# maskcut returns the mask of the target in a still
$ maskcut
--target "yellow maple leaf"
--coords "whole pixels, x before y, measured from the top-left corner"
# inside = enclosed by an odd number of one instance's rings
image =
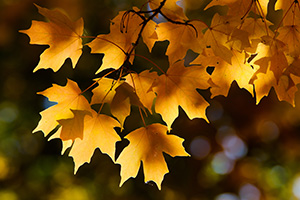
[[[228,15],[235,15],[239,17],[243,17],[244,16],[251,11],[252,11],[257,14],[260,14],[266,16],[267,12],[267,9],[269,0],[255,0],[257,1],[249,0],[213,0],[204,8],[207,9],[213,6],[219,5],[223,6],[225,5],[229,7]]]
[[[273,36],[270,34],[274,33],[270,30],[269,26],[273,24],[272,23],[266,19],[262,20],[261,18],[247,18],[245,19],[244,19],[242,24],[241,26],[241,30],[248,32],[248,36],[251,44],[251,47],[246,49],[247,52],[256,53],[256,50],[257,46],[261,41],[261,37],[267,35]]]
[[[157,185],[160,190],[161,188],[161,184],[165,174],[168,173],[168,168],[164,158],[163,151],[173,157],[178,156],[189,156],[182,145],[184,140],[174,135],[167,135],[167,127],[161,124],[152,124],[138,129],[137,129],[128,134],[125,138],[129,140],[129,144],[121,153],[116,162],[121,165],[121,178],[120,187],[127,180],[131,177],[136,177],[142,161],[145,178],[145,182],[154,181]]]
[[[195,52],[200,54],[205,46],[203,42],[203,37],[202,30],[207,27],[205,24],[199,21],[193,21],[188,23],[190,25],[175,24],[171,22],[167,22],[158,24],[156,32],[158,36],[158,40],[156,41],[161,41],[168,40],[170,43],[167,49],[166,54],[169,58],[169,63],[171,65],[178,60],[182,59],[186,56],[186,52],[189,48]]]
[[[253,96],[253,86],[249,82],[256,70],[252,68],[250,64],[246,62],[247,54],[244,52],[240,52],[232,49],[232,61],[231,59],[232,64],[230,64],[219,57],[209,54],[209,57],[204,56],[200,56],[195,59],[191,64],[200,64],[205,67],[210,66],[216,66],[211,76],[211,79],[214,84],[211,85],[211,98],[216,97],[214,96],[220,95],[227,96],[230,88],[233,81],[236,81],[240,88],[244,88],[250,92]],[[210,62],[207,61],[210,60]]]
[[[61,126],[49,139],[49,140],[57,138],[62,140],[62,155],[68,148],[72,147],[69,153],[69,157],[73,157],[74,165],[74,174],[78,171],[79,167],[86,163],[90,162],[94,152],[98,147],[102,153],[108,155],[115,162],[115,143],[121,140],[119,136],[114,129],[116,127],[120,127],[119,122],[112,118],[106,115],[96,113],[94,110],[90,109],[88,115],[86,115],[85,111],[73,110],[74,117],[69,119],[58,120]],[[78,137],[74,140],[63,140],[62,136],[67,134],[76,135],[82,135],[82,138]],[[84,115],[84,118],[81,116]]]
[[[202,89],[207,89],[210,85],[208,84],[209,76],[205,70],[205,67],[197,66],[184,67],[184,61],[179,61],[170,66],[167,73],[160,76],[155,80],[152,87],[153,91],[157,94],[155,105],[155,112],[160,113],[163,119],[166,123],[169,131],[171,126],[171,125],[177,116],[179,111],[178,108],[179,104],[183,108],[190,119],[197,118],[202,118],[207,120],[205,113],[206,109],[209,104],[205,100],[196,90],[197,88]]]
[[[236,27],[240,24],[240,20],[235,17],[221,16],[217,13],[216,13],[213,18],[211,24],[211,25],[206,31],[204,35],[203,41],[206,45],[211,47],[215,55],[218,56],[230,64],[231,64],[231,59],[233,55],[230,49],[232,47],[230,43],[228,43],[230,36],[235,28]]]
[[[38,93],[48,98],[50,101],[57,102],[57,104],[48,108],[40,113],[42,117],[37,126],[32,132],[43,131],[46,137],[58,124],[57,120],[72,118],[75,116],[72,110],[90,110],[90,106],[89,103],[85,97],[81,95],[81,91],[76,82],[72,81],[68,79],[66,86],[60,86],[55,84],[51,87],[43,91]]]
[[[84,123],[84,117],[88,114],[90,114],[90,112],[85,110],[74,110],[70,109],[73,113],[74,117],[73,118],[65,119],[56,120],[62,127],[60,131],[60,136],[59,136],[61,140],[74,140],[77,138],[83,139]]]
[[[181,7],[177,5],[177,2],[181,0],[166,0],[164,5],[161,9],[161,12],[167,17],[172,20],[177,21],[183,21],[188,20],[188,19],[184,13],[182,8]],[[149,0],[149,5],[152,10],[154,10],[158,8],[161,4],[164,1],[162,0]]]
[[[143,19],[133,12],[126,13],[122,11],[111,21],[110,30],[110,34],[104,34],[98,35],[91,43],[87,44],[91,49],[91,53],[101,53],[105,54],[103,58],[103,62],[100,68],[96,73],[98,73],[103,70],[110,68],[116,69],[122,66],[126,59],[133,46],[134,43],[137,42],[138,36],[143,24]],[[146,44],[150,52],[157,38],[155,30],[156,23],[150,21],[145,27],[143,32],[141,35],[145,44]],[[134,59],[134,55],[130,55],[129,61],[132,65]],[[132,10],[138,11],[137,7]],[[134,51],[130,53],[134,54]]]
[[[263,97],[268,95],[272,87],[273,87],[276,93],[279,100],[281,101],[285,101],[289,103],[293,106],[295,106],[295,94],[298,90],[297,86],[296,86],[300,81],[299,77],[297,78],[292,74],[288,75],[284,74],[281,75],[277,81],[272,70],[270,70],[270,66],[269,66],[265,73],[259,73],[255,75],[255,80],[254,78],[253,83],[255,87],[256,99],[256,103],[258,104],[261,100]]]
[[[300,35],[299,30],[300,32],[300,26],[298,25],[292,25],[288,26],[284,26],[279,28],[278,31],[279,34],[277,38],[279,40],[286,44],[288,49],[288,54],[294,57],[298,57],[300,54]]]
[[[22,30],[19,32],[27,34],[30,38],[30,44],[49,45],[50,47],[43,52],[40,57],[40,61],[34,70],[34,72],[40,69],[44,69],[51,68],[55,72],[60,69],[60,68],[68,57],[72,60],[73,69],[82,53],[82,42],[81,37],[83,33],[83,19],[81,18],[75,22],[73,22],[64,14],[60,11],[56,10],[49,10],[36,5],[40,14],[41,14],[50,20],[50,22],[32,21],[32,26],[27,30]]]
[[[116,93],[115,89],[123,83],[125,82],[121,80],[116,80],[103,77],[105,78],[95,79],[99,85],[92,90],[93,94],[91,101],[91,104],[94,104],[111,103]]]
[[[130,111],[131,105],[135,105],[141,108],[144,108],[143,104],[140,102],[139,98],[136,94],[133,87],[131,87],[128,83],[124,82],[124,83],[117,87],[116,89],[116,93],[112,101],[110,106],[112,115],[114,115],[119,121],[123,128],[123,126],[124,122],[126,118],[126,117],[130,115]]]
[[[272,71],[277,81],[279,79],[283,72],[288,66],[288,62],[286,58],[286,56],[284,52],[286,48],[286,44],[280,41],[269,36],[264,36],[261,38],[261,42],[262,43],[258,44],[257,50],[257,54],[251,62],[254,65],[258,65],[260,69],[256,72],[258,73],[262,72],[266,72],[268,68]],[[268,67],[270,64],[270,68]]]
[[[95,111],[91,111],[91,115],[87,115],[84,119],[82,126],[83,134],[83,138],[81,139],[79,138],[75,139],[74,143],[70,151],[69,156],[73,157],[74,162],[75,164],[74,169],[74,173],[76,173],[79,167],[86,162],[90,163],[93,153],[98,147],[102,153],[108,155],[114,162],[115,158],[115,148],[116,142],[121,140],[119,136],[114,129],[116,127],[120,127],[119,122],[112,118],[106,115],[101,114],[97,114]]]
[[[292,0],[277,0],[275,4],[275,10],[277,10],[282,9],[284,18],[283,19],[283,25],[285,26],[292,25],[296,25],[300,23],[300,6],[298,1]]]
[[[149,72],[149,70],[146,70],[138,74],[133,73],[128,75],[126,78],[126,82],[133,87],[136,93],[139,98],[141,103],[152,113],[152,110],[151,110],[154,98],[156,97],[155,93],[151,90],[150,89],[154,81],[158,76],[156,72]]]
[[[91,104],[98,104],[109,103],[112,115],[116,117],[120,122],[123,128],[123,124],[125,119],[130,113],[130,111],[131,105],[135,105],[143,108],[144,107],[142,103],[140,102],[139,98],[134,90],[134,88],[127,83],[122,80],[117,80],[106,78],[101,78],[98,83],[99,85],[92,91],[93,93]]]

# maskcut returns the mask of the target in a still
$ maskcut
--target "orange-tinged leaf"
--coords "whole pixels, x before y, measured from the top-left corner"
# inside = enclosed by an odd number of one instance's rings
[[[253,82],[255,88],[256,98],[256,104],[258,104],[261,100],[263,97],[268,95],[272,87],[274,87],[276,84],[276,80],[274,74],[271,70],[267,69],[265,73],[258,73],[255,75],[255,79]],[[263,61],[262,59],[261,61]],[[267,60],[266,62],[268,62]]]
[[[164,15],[172,20],[177,21],[183,21],[188,20],[188,19],[184,13],[182,8],[176,4],[181,0],[166,0],[165,4],[164,5],[161,10]],[[158,8],[163,0],[149,0],[149,5],[152,10],[154,10]]]
[[[143,105],[140,101],[134,90],[134,88],[127,83],[122,80],[116,80],[105,78],[101,78],[98,82],[99,85],[92,91],[93,93],[91,104],[96,104],[109,103],[110,105],[112,115],[116,117],[119,121],[123,128],[123,124],[125,119],[130,113],[130,111],[131,105],[135,105],[143,108],[144,106]]]
[[[176,61],[184,58],[188,49],[190,49],[195,52],[200,54],[205,46],[203,42],[203,37],[202,30],[207,27],[205,24],[199,21],[193,21],[188,23],[190,25],[175,24],[171,22],[161,23],[157,26],[157,30],[158,40],[159,41],[169,40],[170,43],[167,49],[166,54],[169,58],[169,62],[171,66]]]
[[[247,52],[256,53],[256,50],[257,46],[261,41],[261,37],[266,35],[270,35],[273,33],[269,28],[270,24],[271,25],[273,24],[266,19],[262,20],[261,18],[246,18],[243,22],[241,29],[248,32],[249,39],[251,44],[251,46],[250,48],[246,48]]]
[[[300,22],[300,6],[298,1],[292,0],[277,0],[275,4],[275,10],[283,9],[283,17],[284,15],[283,24],[284,26],[295,25],[299,24]]]
[[[48,18],[51,21],[49,22],[32,21],[31,27],[27,30],[22,30],[19,32],[27,34],[30,38],[30,44],[49,45],[50,47],[43,52],[40,57],[40,61],[34,70],[34,72],[40,69],[44,69],[51,68],[54,72],[58,71],[68,57],[72,62],[74,68],[78,60],[82,53],[82,42],[81,37],[83,33],[83,19],[81,18],[75,22],[73,22],[65,15],[61,11],[55,10],[49,10],[45,8],[40,7],[36,5],[39,11],[39,13]]]
[[[73,112],[74,116],[73,118],[65,119],[61,119],[56,121],[62,126],[62,128],[60,132],[60,136],[61,140],[74,140],[77,138],[83,139],[84,121],[84,117],[91,112],[83,110],[70,110]]]
[[[278,80],[276,80],[276,79],[273,72],[268,68],[266,72],[264,73],[260,73],[256,74],[255,79],[253,83],[255,87],[256,96],[256,100],[257,104],[260,102],[263,97],[268,95],[272,87],[274,88],[278,98],[281,101],[285,101],[289,103],[293,106],[295,106],[295,94],[298,90],[296,84],[298,84],[300,80],[298,76],[298,80],[294,75],[290,75],[291,77],[284,75],[284,74],[280,76]]]
[[[55,84],[51,87],[43,91],[38,93],[48,98],[50,101],[57,102],[57,104],[48,108],[40,113],[42,117],[37,127],[32,132],[43,131],[46,137],[58,124],[57,120],[73,118],[74,114],[71,110],[90,110],[90,106],[88,102],[85,97],[81,95],[81,91],[76,83],[68,79],[66,86],[60,86]]]
[[[245,49],[250,47],[249,34],[249,33],[243,30],[236,28],[232,31],[232,32],[230,36],[230,40],[227,41],[230,42],[231,42],[231,46],[233,49],[241,51]]]
[[[261,14],[261,8],[264,15],[265,17],[267,13],[267,9],[269,0],[255,0],[257,1],[250,0],[213,0],[204,8],[206,9],[213,6],[219,5],[223,6],[225,5],[229,7],[228,15],[235,15],[239,17],[242,17],[250,11],[250,10],[257,14]]]
[[[79,167],[85,163],[85,161],[89,163],[94,152],[98,147],[102,153],[108,155],[114,162],[115,158],[115,148],[116,142],[121,140],[119,136],[114,129],[116,127],[120,127],[119,122],[112,118],[106,115],[101,114],[97,114],[95,111],[91,111],[91,115],[87,115],[84,119],[83,126],[83,139],[77,138],[75,140],[71,150],[70,151],[69,156],[73,157],[75,165],[74,173],[76,173]]]
[[[158,76],[156,72],[149,72],[149,70],[146,70],[138,74],[133,73],[127,76],[126,78],[126,82],[133,87],[142,104],[152,113],[152,110],[151,110],[154,98],[156,97],[155,93],[151,90],[150,89],[154,81]]]
[[[283,72],[288,66],[288,62],[286,57],[283,51],[284,51],[286,47],[284,43],[276,39],[272,38],[268,36],[264,36],[262,37],[262,41],[259,45],[258,43],[257,51],[258,53],[256,57],[250,62],[254,64],[254,65],[258,65],[260,68],[258,72],[264,71],[265,73],[268,68],[273,72],[273,74],[278,81]],[[270,68],[268,67],[270,64]]]
[[[204,66],[204,67],[209,66],[216,66],[211,77],[213,83],[214,83],[211,87],[211,94],[212,94],[211,98],[216,97],[214,96],[220,95],[227,96],[230,88],[233,81],[236,81],[240,88],[244,88],[250,92],[253,96],[253,86],[249,82],[256,70],[252,68],[250,64],[246,62],[247,56],[245,52],[240,52],[232,49],[233,58],[232,56],[232,64],[227,63],[222,59],[217,56],[211,56],[207,58],[204,56],[200,56],[193,61],[192,64],[200,64]],[[209,63],[207,63],[207,59],[210,59],[212,61]]]
[[[115,89],[123,83],[125,81],[118,81],[113,79],[105,78],[102,78],[94,80],[98,82],[98,86],[92,90],[93,94],[91,102],[91,104],[94,104],[111,103],[116,93]]]
[[[232,48],[231,44],[229,43],[228,42],[232,33],[236,26],[240,24],[240,20],[234,17],[220,16],[220,15],[216,13],[213,18],[212,21],[211,25],[205,33],[204,36],[203,41],[206,45],[211,47],[215,55],[218,56],[230,64],[231,64],[231,59],[233,55],[231,52],[231,48]]]
[[[137,129],[126,136],[130,143],[121,153],[116,162],[121,165],[121,179],[120,186],[127,180],[131,177],[136,177],[140,167],[142,160],[145,178],[145,182],[154,181],[157,185],[160,190],[161,188],[161,184],[165,174],[168,173],[168,168],[164,158],[163,151],[173,157],[178,156],[190,156],[184,149],[182,145],[184,140],[174,135],[167,135],[167,127],[161,124],[152,124],[138,129]]]
[[[205,100],[196,90],[197,88],[202,89],[207,89],[209,86],[208,81],[210,76],[206,73],[205,67],[197,66],[184,67],[184,61],[178,61],[169,68],[166,74],[160,75],[153,84],[152,89],[157,95],[155,106],[155,111],[161,114],[163,119],[166,123],[169,130],[173,122],[178,115],[178,107],[179,105],[183,108],[190,119],[197,118],[203,118],[207,120],[205,113],[206,109],[209,104]]]
[[[296,57],[300,55],[300,29],[299,25],[293,25],[289,26],[284,26],[278,29],[279,36],[276,38],[286,44],[288,49],[288,54],[292,56]]]
[[[116,93],[111,103],[111,112],[119,121],[122,126],[122,128],[126,117],[129,116],[130,112],[131,105],[135,105],[140,107],[142,108],[144,107],[142,103],[140,101],[134,90],[128,83],[125,82],[116,88]]]
[[[105,54],[103,60],[103,62],[100,68],[96,73],[98,73],[103,70],[110,68],[116,69],[122,66],[125,60],[127,55],[133,47],[133,45],[137,40],[140,31],[142,27],[143,21],[138,15],[132,12],[126,14],[124,11],[118,14],[111,22],[110,29],[110,34],[105,34],[99,35],[91,42],[87,45],[91,48],[91,53],[101,53]],[[145,43],[151,51],[157,37],[155,30],[155,26],[156,26],[154,22],[149,22],[144,29],[142,35]],[[129,60],[132,65],[135,56],[131,56]],[[138,11],[136,7],[134,10]]]
[[[143,42],[145,43],[149,50],[149,52],[151,52],[154,45],[158,38],[156,31],[156,27],[157,25],[154,21],[150,20],[145,27],[143,32],[142,33]]]

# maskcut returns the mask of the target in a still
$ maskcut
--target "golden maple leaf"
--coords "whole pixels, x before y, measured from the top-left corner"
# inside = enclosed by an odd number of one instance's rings
[[[284,52],[286,48],[286,44],[285,44],[281,41],[273,38],[269,36],[263,36],[261,39],[261,43],[258,44],[257,50],[257,54],[251,62],[254,65],[259,65],[259,70],[255,73],[261,73],[261,72],[265,73],[266,72],[268,68],[272,71],[277,81],[278,81],[283,72],[288,66],[288,62],[286,56]],[[270,69],[269,67],[270,64]]]
[[[34,72],[40,69],[44,69],[51,68],[54,72],[58,71],[68,57],[72,60],[73,69],[82,53],[82,42],[81,37],[83,33],[83,19],[81,18],[76,21],[77,22],[72,22],[67,16],[60,11],[56,10],[49,10],[36,5],[38,9],[40,13],[51,21],[49,22],[32,21],[31,27],[27,30],[22,30],[19,32],[27,34],[30,38],[30,44],[49,45],[50,47],[43,52],[40,57],[40,61],[34,70]]]
[[[216,97],[214,96],[220,95],[227,96],[230,88],[233,81],[236,81],[240,88],[244,88],[250,92],[253,96],[253,86],[249,82],[256,70],[252,68],[250,64],[246,62],[247,54],[244,52],[240,52],[236,50],[232,50],[232,59],[230,64],[219,57],[213,55],[210,49],[207,49],[205,54],[199,56],[190,64],[199,64],[205,67],[214,66],[215,68],[211,76],[212,83],[210,91],[211,91],[211,98]]]
[[[156,72],[149,72],[149,70],[146,70],[138,74],[133,73],[126,76],[126,82],[134,88],[135,92],[139,98],[141,103],[152,113],[152,110],[151,110],[154,98],[156,97],[155,93],[151,90],[151,87],[154,81],[158,76]]]
[[[69,119],[58,120],[61,126],[49,139],[49,140],[57,138],[62,140],[62,155],[66,149],[71,147],[69,154],[70,157],[73,157],[74,165],[74,174],[78,171],[79,167],[86,163],[90,162],[94,152],[98,147],[102,153],[108,155],[114,162],[115,158],[115,143],[121,140],[119,136],[114,129],[116,127],[120,127],[119,122],[112,118],[106,115],[96,113],[94,110],[90,109],[88,115],[85,115],[84,120],[81,115],[87,111],[83,111],[73,110],[74,117]],[[80,133],[84,137],[80,138],[79,137],[74,140],[63,140],[61,136],[66,134],[66,132],[72,134]],[[78,119],[81,121],[78,124]]]
[[[300,6],[298,1],[292,0],[277,0],[275,4],[275,10],[283,9],[283,25],[286,26],[292,25],[296,25],[300,23]]]
[[[91,49],[91,53],[101,53],[105,54],[103,58],[103,62],[100,68],[96,73],[98,73],[103,70],[110,68],[116,69],[122,66],[127,58],[127,54],[132,50],[133,46],[137,41],[141,29],[143,24],[143,21],[141,17],[133,12],[126,13],[123,11],[118,14],[111,22],[109,34],[104,34],[98,35],[91,43],[87,44]],[[145,44],[146,44],[150,52],[157,38],[155,30],[156,22],[151,21],[144,27],[144,31],[141,35]],[[132,65],[134,59],[134,55],[130,55],[129,61]],[[132,10],[138,11],[137,7]],[[134,50],[130,53],[134,54]]]
[[[262,16],[266,16],[267,12],[267,9],[269,0],[254,0],[256,1],[250,0],[213,0],[204,8],[207,9],[213,6],[219,5],[223,6],[225,5],[229,7],[228,15],[234,15],[239,17],[240,18],[244,16],[250,12],[251,11]]]
[[[231,51],[231,47],[232,47],[230,43],[228,43],[230,36],[235,28],[236,27],[240,24],[240,20],[235,17],[220,16],[217,12],[213,18],[210,26],[206,31],[204,35],[203,42],[212,49],[215,55],[218,56],[230,64],[231,64],[231,59],[233,55]]]
[[[32,132],[43,131],[46,137],[58,124],[57,120],[72,118],[75,116],[72,110],[82,110],[80,111],[90,110],[90,106],[89,103],[85,97],[81,95],[81,91],[78,86],[77,83],[68,79],[66,86],[60,86],[55,84],[51,87],[43,91],[38,93],[48,98],[50,101],[57,102],[57,104],[48,108],[40,113],[42,117],[37,126]],[[69,139],[75,139],[75,137]]]
[[[177,116],[179,111],[178,108],[179,104],[183,108],[190,119],[197,118],[203,118],[207,120],[205,113],[206,109],[209,104],[205,100],[197,91],[196,88],[203,89],[207,89],[210,85],[208,84],[209,76],[206,72],[205,67],[197,66],[184,67],[184,61],[178,61],[171,66],[166,73],[158,77],[154,82],[152,87],[153,91],[157,94],[155,105],[155,112],[160,113],[163,119],[166,123],[169,131],[171,126],[171,125]]]
[[[168,56],[170,65],[171,65],[177,61],[184,58],[188,49],[190,49],[195,52],[200,54],[205,46],[203,42],[203,37],[202,30],[207,27],[205,24],[199,21],[193,21],[188,23],[188,25],[176,24],[169,22],[162,23],[158,24],[156,32],[157,32],[158,37],[157,41],[161,41],[168,40],[170,43],[167,49],[166,54]]]
[[[287,45],[288,51],[287,49],[288,54],[294,57],[296,57],[300,56],[300,35],[299,30],[300,32],[300,26],[298,25],[292,25],[288,26],[284,26],[279,28],[278,31],[279,35],[278,35],[277,39],[281,41]]]
[[[267,67],[266,69],[261,69],[257,71],[257,72],[251,81],[255,85],[256,99],[257,105],[263,97],[268,95],[272,87],[274,88],[278,98],[281,101],[285,101],[289,103],[293,106],[295,106],[295,94],[298,90],[297,86],[300,82],[300,70],[299,66],[300,62],[299,58],[295,58],[289,66],[276,78],[273,71],[270,69],[271,67],[269,63],[270,62],[268,58],[261,58],[258,62],[264,62],[266,63],[261,65]]]
[[[117,80],[106,78],[101,78],[98,82],[99,85],[92,91],[93,93],[91,104],[101,104],[106,103],[110,104],[110,107],[112,115],[116,117],[119,121],[123,128],[124,121],[126,117],[130,114],[130,111],[131,105],[135,105],[140,107],[142,108],[144,107],[142,103],[140,102],[139,98],[134,90],[134,88],[127,83],[122,80]]]
[[[121,153],[116,162],[121,165],[121,178],[120,187],[127,180],[131,177],[136,177],[142,161],[145,178],[145,182],[154,181],[157,185],[160,190],[161,188],[161,184],[165,174],[169,172],[164,158],[163,151],[173,157],[178,156],[190,156],[184,149],[182,145],[184,140],[174,135],[167,135],[167,127],[161,124],[156,123],[135,130],[128,134],[125,138],[129,140],[129,144]]]

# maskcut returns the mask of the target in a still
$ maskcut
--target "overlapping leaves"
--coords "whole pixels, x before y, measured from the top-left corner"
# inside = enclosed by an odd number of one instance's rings
[[[209,26],[200,20],[188,18],[176,0],[149,0],[148,10],[134,8],[128,11],[122,11],[111,21],[109,33],[96,36],[87,46],[91,47],[91,52],[104,54],[102,64],[97,73],[107,70],[113,70],[104,76],[94,80],[95,84],[81,92],[76,82],[69,80],[65,86],[54,85],[40,93],[57,104],[41,112],[42,117],[34,132],[43,131],[46,136],[55,129],[55,133],[50,138],[60,138],[63,143],[63,153],[67,148],[71,148],[69,155],[73,157],[76,171],[84,162],[89,162],[95,149],[98,148],[115,162],[121,165],[121,186],[128,178],[136,176],[142,161],[146,182],[152,180],[157,184],[159,189],[164,176],[168,171],[162,152],[175,156],[188,156],[182,145],[183,139],[169,134],[173,122],[178,116],[178,108],[182,108],[190,119],[197,118],[207,119],[205,112],[209,104],[196,90],[210,88],[211,98],[220,95],[227,96],[232,83],[236,82],[240,88],[248,90],[256,98],[257,104],[273,87],[280,101],[284,100],[294,105],[294,98],[300,78],[300,64],[299,5],[298,1],[277,1],[274,8],[283,10],[282,19],[276,27],[270,28],[271,22],[266,18],[269,1],[265,0],[217,0],[211,1],[205,9],[215,5],[228,6],[228,11],[226,15],[215,14]],[[39,12],[51,21],[41,22],[34,21],[29,29],[21,31],[30,37],[30,44],[50,45],[41,56],[39,64],[34,71],[43,68],[50,68],[57,71],[69,56],[74,68],[81,54],[83,33],[83,20],[72,21],[60,11],[47,9],[37,6]],[[165,73],[155,62],[149,61],[155,68],[142,71],[134,64],[135,51],[141,39],[151,52],[156,42],[168,40],[169,44],[166,53],[170,65]],[[116,128],[123,128],[126,118],[131,114],[132,106],[137,106],[144,126],[133,131],[123,138],[118,135]],[[156,112],[160,114],[165,124],[146,124],[144,118]],[[129,144],[115,161],[116,142],[128,138]],[[188,50],[193,51],[199,55],[188,67],[183,63]],[[83,95],[84,91],[93,88],[90,103]],[[152,20],[160,14],[167,22],[157,24]],[[109,112],[102,113],[102,107],[109,105]],[[208,74],[208,67],[215,69]],[[114,74],[113,78],[108,78],[110,73]]]

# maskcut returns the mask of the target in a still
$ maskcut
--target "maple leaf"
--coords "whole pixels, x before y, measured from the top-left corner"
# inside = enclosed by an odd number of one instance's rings
[[[175,24],[171,22],[160,23],[157,27],[156,31],[158,36],[158,40],[156,41],[161,41],[168,40],[170,43],[167,49],[166,54],[169,58],[169,63],[171,65],[178,60],[183,59],[186,54],[186,52],[189,48],[195,52],[200,54],[205,46],[203,42],[203,37],[202,30],[207,27],[203,22],[197,21],[192,21],[185,25],[181,24]]]
[[[166,0],[163,7],[161,8],[161,12],[167,17],[172,20],[177,21],[175,20],[182,21],[188,20],[188,19],[184,13],[182,8],[176,4],[181,0]],[[158,8],[164,0],[149,0],[149,5],[152,10],[154,10]]]
[[[235,18],[224,16],[220,16],[217,12],[213,17],[211,25],[207,30],[204,35],[203,41],[206,45],[211,47],[215,55],[218,56],[230,64],[231,64],[232,53],[230,49],[231,47],[228,41],[232,32],[237,25],[241,23]]]
[[[260,69],[251,81],[252,81],[255,86],[256,95],[257,103],[258,104],[264,96],[267,96],[272,87],[274,88],[279,100],[282,101],[284,100],[294,106],[295,106],[295,93],[298,91],[297,84],[300,83],[300,71],[299,67],[300,61],[297,57],[292,62],[280,76],[276,79],[274,74],[272,70],[270,70],[270,65],[265,65],[269,67],[268,68],[264,70]],[[269,62],[267,57],[263,59],[260,59],[260,62],[263,62],[265,59],[265,62]]]
[[[126,82],[134,88],[135,92],[139,98],[141,103],[152,113],[152,107],[153,101],[156,96],[154,92],[151,89],[151,87],[154,81],[158,76],[156,72],[149,72],[149,70],[146,70],[138,74],[133,73],[129,74],[126,78]]]
[[[300,55],[300,32],[299,34],[300,29],[299,25],[291,25],[289,26],[284,26],[279,28],[278,31],[279,34],[277,38],[279,40],[286,44],[288,49],[288,54],[292,56],[296,57]]]
[[[34,72],[40,69],[45,68],[43,69],[51,68],[54,72],[58,71],[68,57],[72,60],[73,69],[82,53],[82,42],[81,37],[83,33],[83,19],[81,18],[75,22],[73,22],[64,14],[60,11],[56,10],[49,10],[45,8],[35,5],[40,13],[51,21],[49,22],[32,21],[31,27],[27,30],[22,30],[19,32],[27,34],[30,38],[30,44],[49,45],[50,47],[43,52],[40,57],[40,61],[34,70]]]
[[[156,123],[135,130],[128,134],[125,138],[129,140],[129,144],[121,153],[116,162],[116,163],[121,165],[121,178],[120,187],[127,180],[131,177],[136,177],[142,161],[145,178],[145,182],[154,181],[157,185],[160,190],[161,188],[161,184],[165,174],[169,172],[164,158],[163,151],[173,157],[178,156],[190,156],[184,149],[182,145],[184,140],[174,135],[167,135],[167,127],[161,124]]]
[[[208,81],[210,76],[206,73],[205,67],[197,66],[184,67],[184,61],[179,61],[170,66],[167,72],[156,79],[153,84],[152,89],[157,95],[155,106],[155,112],[160,113],[163,119],[166,123],[169,131],[173,122],[178,115],[178,107],[179,105],[183,108],[190,119],[196,118],[203,118],[207,120],[205,113],[206,108],[209,105],[204,99],[196,90],[197,88],[202,89],[207,89],[209,86]]]
[[[199,64],[205,67],[210,66],[216,66],[211,76],[212,83],[210,91],[211,91],[211,98],[216,97],[214,96],[220,95],[227,96],[230,88],[233,81],[236,81],[240,88],[244,88],[250,92],[253,96],[253,86],[249,82],[256,70],[252,68],[250,64],[246,62],[247,55],[245,52],[241,52],[234,50],[231,51],[233,55],[232,60],[232,65],[226,62],[218,56],[213,56],[210,50],[205,50],[209,53],[203,55],[196,58],[191,64]]]
[[[257,51],[258,53],[256,57],[251,61],[254,65],[258,65],[260,68],[256,73],[265,72],[267,71],[269,64],[270,66],[270,70],[274,73],[276,80],[280,80],[279,79],[283,72],[288,66],[288,62],[284,53],[286,46],[284,43],[276,39],[272,38],[269,36],[264,36],[262,37],[262,41],[259,45],[258,43]]]
[[[63,144],[62,153],[63,154],[67,148],[71,147],[69,154],[70,157],[73,157],[74,163],[74,174],[78,171],[79,167],[85,163],[85,162],[89,163],[94,152],[98,147],[102,153],[108,155],[114,162],[115,158],[115,143],[121,140],[119,136],[114,129],[116,127],[120,127],[119,122],[112,118],[106,115],[96,113],[94,110],[90,109],[88,114],[84,113],[88,111],[71,110],[74,114],[73,118],[58,120],[58,121],[61,126],[54,135],[49,138],[49,140],[57,138],[61,139]],[[83,137],[77,137],[75,141],[69,140],[64,140],[61,136],[70,134],[74,135],[80,135]],[[84,118],[81,116],[84,115]]]
[[[116,80],[105,78],[101,78],[98,83],[99,85],[92,91],[93,93],[91,104],[101,104],[106,103],[110,104],[111,111],[112,115],[116,117],[120,122],[123,128],[123,124],[125,119],[130,113],[130,109],[131,105],[135,105],[143,108],[144,107],[142,103],[140,102],[139,98],[136,94],[133,87],[132,87],[127,83],[122,80]]]
[[[98,86],[96,87],[92,90],[93,94],[91,101],[91,104],[98,104],[107,103],[111,104],[112,101],[116,93],[115,89],[123,83],[125,82],[122,80],[116,80],[104,77],[104,78],[95,79],[96,82],[97,80]]]
[[[43,131],[46,137],[58,124],[57,120],[72,118],[75,116],[72,110],[90,110],[90,106],[86,98],[81,95],[81,91],[76,82],[69,79],[68,78],[66,86],[60,86],[55,84],[51,87],[43,91],[38,93],[48,98],[50,101],[57,102],[57,104],[48,108],[40,113],[42,117],[37,126],[32,132]],[[76,134],[73,138],[68,138],[75,140]]]
[[[267,9],[269,0],[254,0],[256,1],[250,0],[212,0],[205,8],[205,10],[213,6],[219,5],[223,6],[225,5],[229,7],[228,15],[235,15],[239,17],[243,17],[244,16],[250,12],[250,10],[257,14],[259,14],[262,16],[266,16],[267,12]]]
[[[140,102],[139,98],[136,94],[134,90],[129,84],[125,82],[116,88],[116,94],[113,99],[110,106],[112,115],[114,115],[120,122],[122,126],[122,128],[126,117],[129,116],[130,112],[131,105],[135,105],[141,108],[143,108],[144,107],[142,103]]]
[[[275,10],[283,9],[283,25],[285,26],[292,25],[296,25],[300,23],[300,6],[298,1],[292,0],[277,0],[275,4]]]
[[[91,53],[101,53],[105,54],[103,60],[103,62],[100,68],[96,73],[106,69],[111,68],[117,69],[126,61],[127,55],[133,47],[133,45],[137,40],[141,29],[143,24],[143,20],[140,16],[133,12],[129,12],[126,15],[124,11],[118,14],[111,22],[110,29],[110,33],[106,34],[98,35],[91,43],[87,44],[91,49]],[[151,52],[151,50],[157,38],[155,30],[156,22],[150,21],[145,27],[142,36],[145,43]],[[130,55],[129,61],[132,65],[134,56]],[[138,11],[136,7],[132,10]],[[132,54],[135,52],[133,50]]]
[[[95,111],[91,111],[91,115],[87,115],[84,119],[83,125],[84,129],[83,130],[83,139],[77,138],[75,140],[71,150],[70,151],[69,156],[73,157],[75,165],[74,172],[75,173],[77,172],[78,168],[86,162],[90,163],[93,153],[98,147],[102,153],[108,155],[114,162],[115,158],[115,146],[116,142],[121,140],[119,136],[114,129],[116,127],[120,127],[119,122],[112,118],[106,115],[101,114],[97,114]]]
[[[85,110],[74,110],[70,109],[73,113],[74,117],[69,119],[61,119],[56,121],[62,126],[62,127],[60,131],[60,136],[61,140],[68,140],[78,138],[83,139],[84,121],[84,117],[88,114],[90,114],[90,112]]]
[[[248,33],[248,37],[250,41],[251,47],[249,48],[245,48],[247,52],[256,53],[256,50],[257,46],[261,41],[261,37],[268,35],[272,36],[271,34],[273,33],[269,28],[270,25],[272,25],[272,23],[266,19],[262,20],[261,18],[247,18],[243,20],[243,24],[241,26],[241,30],[247,31]]]

